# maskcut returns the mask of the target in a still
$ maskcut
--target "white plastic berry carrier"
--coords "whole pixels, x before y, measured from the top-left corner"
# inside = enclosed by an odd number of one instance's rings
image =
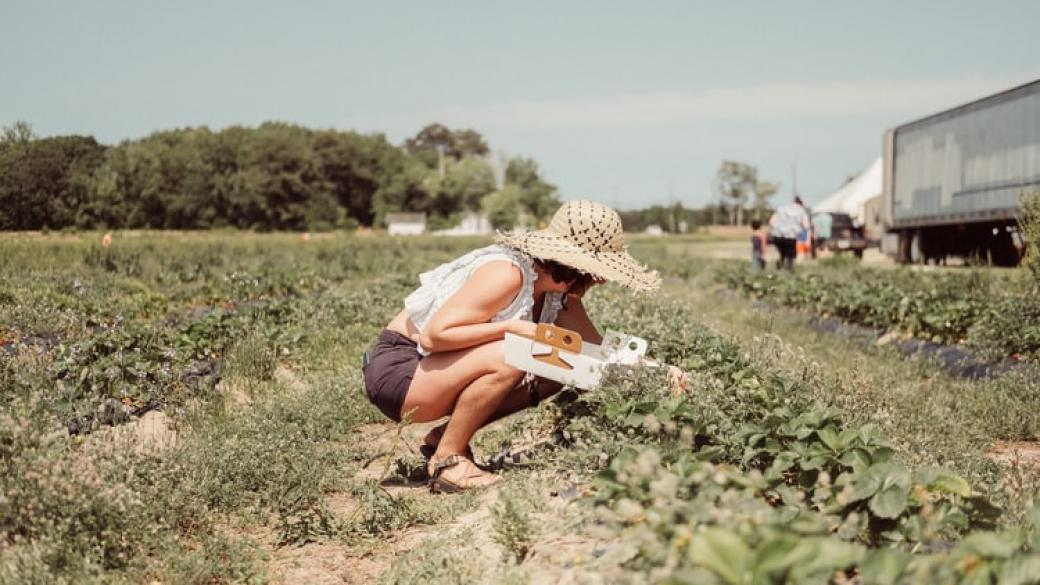
[[[505,361],[509,365],[545,378],[583,389],[593,389],[600,385],[606,367],[612,365],[635,365],[641,361],[647,349],[647,343],[645,339],[615,331],[608,330],[601,345],[583,341],[579,333],[567,329],[547,324],[538,324],[534,338],[510,333],[505,334]]]

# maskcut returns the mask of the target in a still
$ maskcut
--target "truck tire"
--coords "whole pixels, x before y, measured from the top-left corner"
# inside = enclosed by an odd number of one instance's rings
[[[994,235],[990,243],[990,256],[992,264],[996,266],[1007,267],[1013,267],[1017,265],[1019,260],[1017,251],[1010,233],[1006,228],[1001,227],[996,235]]]
[[[911,255],[910,250],[912,239],[912,232],[909,230],[902,230],[898,232],[896,252],[895,258],[897,263],[904,265],[910,263]]]
[[[914,230],[909,238],[908,251],[908,262],[912,264],[922,264],[926,263],[926,259],[922,251],[922,234],[920,231]]]

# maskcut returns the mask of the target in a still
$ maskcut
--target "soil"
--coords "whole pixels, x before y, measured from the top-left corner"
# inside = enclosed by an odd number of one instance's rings
[[[372,550],[342,540],[332,539],[295,546],[279,546],[275,534],[266,529],[250,535],[262,544],[269,554],[268,570],[275,582],[324,585],[374,583],[382,573],[386,571],[395,558],[415,546],[432,531],[438,531],[439,527],[422,526],[406,528]],[[411,446],[419,444],[432,424],[407,426],[400,431],[400,438],[394,424],[372,423],[359,426],[352,434],[350,442],[364,446],[372,456],[358,472],[357,477],[365,479],[379,479],[393,461]],[[358,502],[348,493],[333,493],[326,496],[326,505],[333,516],[340,519],[347,518],[357,509]],[[291,388],[301,383],[289,369],[279,368],[275,375],[282,383]],[[386,483],[384,487],[393,494],[406,490],[422,490],[421,486]]]
[[[854,323],[849,323],[834,317],[823,317],[804,309],[778,306],[762,301],[754,301],[755,310],[765,313],[784,312],[808,317],[808,326],[819,333],[851,339],[864,348],[872,346],[893,346],[905,356],[932,360],[951,376],[973,380],[982,380],[994,378],[1019,368],[1026,367],[1024,363],[1007,358],[996,361],[989,361],[961,346],[948,345],[906,336],[894,331],[888,331]],[[716,289],[716,293],[723,298],[734,298],[738,293],[723,286]]]
[[[1016,456],[1021,464],[1040,470],[1040,441],[997,441],[992,449],[987,453],[987,457],[996,462],[1006,464],[1010,464],[1015,460]]]
[[[490,488],[483,492],[472,510],[445,524],[408,527],[370,547],[333,539],[296,546],[278,546],[276,536],[268,529],[249,534],[265,547],[269,555],[268,569],[275,582],[319,584],[373,583],[401,556],[432,539],[449,543],[465,540],[467,548],[484,567],[507,567],[504,549],[494,542],[492,510],[502,494],[500,488]],[[619,543],[606,543],[584,535],[558,534],[559,522],[580,492],[573,488],[565,490],[548,492],[542,508],[533,514],[535,523],[543,527],[524,565],[528,582],[538,584],[607,582],[619,555]],[[364,445],[370,456],[358,471],[356,478],[381,479],[397,459],[415,450],[434,423],[409,425],[399,430],[394,424],[384,423],[365,424],[357,428],[349,439],[353,443]],[[326,504],[337,518],[348,517],[356,508],[356,500],[348,494],[336,493],[327,496]],[[408,491],[421,498],[444,498],[453,496],[428,494],[422,482],[406,483],[387,481],[382,484],[392,494]],[[547,484],[555,483],[547,477]]]

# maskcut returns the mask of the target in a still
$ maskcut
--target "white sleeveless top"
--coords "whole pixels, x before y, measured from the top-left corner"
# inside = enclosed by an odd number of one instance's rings
[[[477,268],[491,261],[508,261],[518,267],[523,275],[521,289],[511,304],[492,317],[491,322],[515,319],[532,320],[534,285],[537,275],[531,258],[512,248],[500,245],[492,245],[469,252],[461,257],[420,275],[420,286],[405,299],[405,307],[414,325],[422,331],[439,308],[459,290]],[[545,323],[554,322],[562,306],[562,295],[558,293],[547,293],[538,322]],[[417,348],[420,354],[425,356],[430,354],[419,344]]]

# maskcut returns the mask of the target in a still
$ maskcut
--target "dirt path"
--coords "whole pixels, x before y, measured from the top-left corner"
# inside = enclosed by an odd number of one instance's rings
[[[986,455],[991,459],[997,462],[1009,465],[1018,463],[1025,467],[1031,467],[1040,471],[1040,441],[1014,441],[998,440]]]
[[[399,429],[396,425],[376,423],[358,426],[347,440],[361,448],[367,456],[354,475],[354,483],[379,481],[386,492],[407,502],[409,506],[455,507],[461,512],[441,522],[408,527],[372,539],[331,538],[298,546],[279,546],[273,529],[257,529],[248,534],[263,546],[268,554],[268,572],[275,583],[324,585],[377,582],[387,571],[396,570],[414,580],[433,571],[432,583],[445,578],[443,571],[459,571],[463,582],[498,582],[521,576],[527,583],[607,583],[613,567],[623,558],[622,542],[603,542],[581,532],[582,516],[590,511],[577,500],[584,491],[558,472],[514,468],[504,472],[505,480],[498,486],[468,495],[437,495],[429,493],[422,482],[403,482],[394,472],[399,460],[415,460],[414,450],[433,424],[411,425]],[[496,511],[505,497],[520,501],[532,526],[530,550],[521,564],[496,538]],[[357,513],[362,502],[349,492],[328,493],[325,503],[336,520],[347,520]]]
[[[299,546],[278,546],[276,534],[269,530],[259,531],[254,535],[269,553],[268,569],[275,582],[324,585],[374,583],[395,558],[412,547],[428,533],[432,527],[407,527],[376,544],[350,542],[348,538],[332,538]],[[361,446],[368,455],[367,463],[356,472],[355,479],[359,481],[380,480],[392,473],[394,460],[409,449],[408,445],[419,445],[429,425],[411,425],[398,431],[395,425],[373,423],[359,426],[348,439],[350,443]],[[362,502],[348,492],[337,492],[326,495],[325,505],[337,521],[348,521],[357,515]],[[383,487],[394,496],[407,492],[424,497],[424,488],[415,486],[387,483]]]

